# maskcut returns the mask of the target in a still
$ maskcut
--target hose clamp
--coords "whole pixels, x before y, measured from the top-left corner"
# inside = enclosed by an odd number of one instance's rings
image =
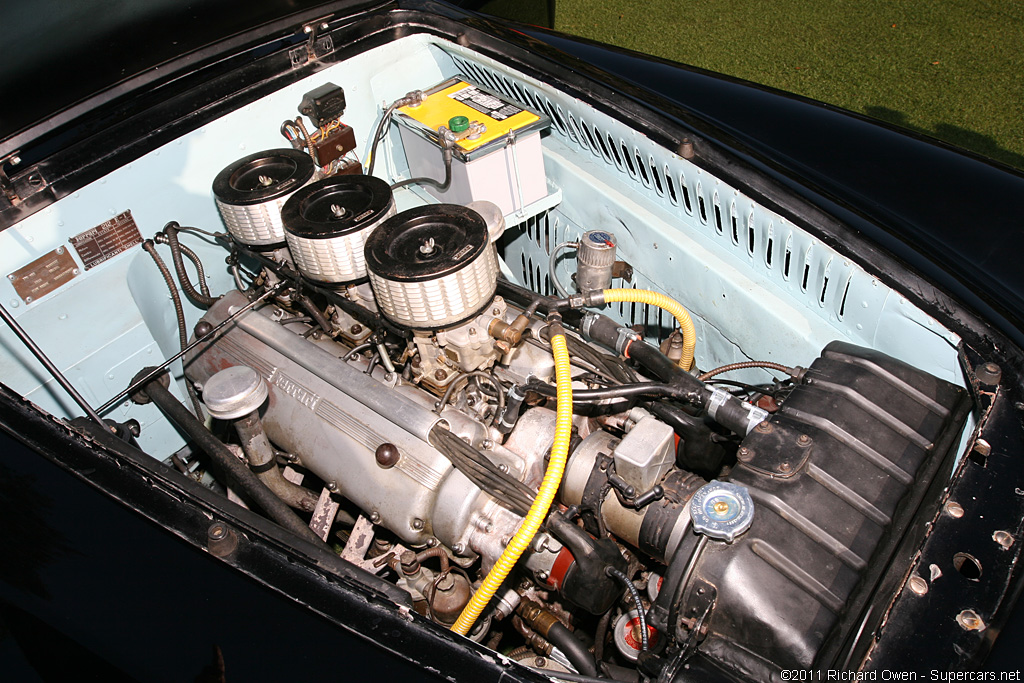
[[[620,327],[616,329],[617,336],[615,346],[616,351],[627,357],[628,345],[643,338],[638,333],[631,329],[626,327]]]

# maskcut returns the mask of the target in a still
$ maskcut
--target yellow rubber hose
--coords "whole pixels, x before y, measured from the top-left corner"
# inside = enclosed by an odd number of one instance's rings
[[[475,622],[533,539],[548,513],[561,483],[567,461],[572,425],[572,390],[570,374],[570,361],[564,335],[559,325],[553,325],[550,339],[555,365],[557,403],[555,432],[548,466],[536,497],[519,529],[458,618],[452,629],[456,633],[467,635]]]
[[[696,334],[694,325],[690,316],[684,307],[676,301],[660,293],[648,290],[630,289],[605,289],[602,294],[606,303],[619,302],[631,302],[642,303],[657,306],[672,314],[678,322],[683,339],[683,351],[678,363],[679,367],[688,371],[692,365],[696,341]]]

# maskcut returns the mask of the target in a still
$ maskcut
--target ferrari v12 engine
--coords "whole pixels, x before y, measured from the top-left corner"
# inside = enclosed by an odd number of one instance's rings
[[[553,247],[545,235],[550,287],[530,259],[522,257],[529,287],[517,285],[501,253],[506,217],[492,199],[523,173],[503,143],[484,155],[495,168],[452,150],[490,129],[455,115],[443,119],[431,135],[445,179],[413,178],[390,184],[331,152],[351,148],[341,121],[323,123],[312,137],[296,120],[281,127],[297,150],[267,150],[234,162],[217,176],[213,190],[229,234],[214,235],[227,247],[237,289],[217,298],[189,295],[207,309],[184,361],[185,376],[213,419],[224,468],[241,458],[257,481],[228,492],[267,511],[266,489],[283,509],[272,516],[308,538],[326,540],[343,558],[400,586],[425,618],[552,672],[673,679],[697,652],[734,676],[765,681],[781,669],[813,667],[855,650],[869,598],[906,574],[914,518],[948,473],[968,411],[967,391],[876,351],[835,340],[806,369],[764,361],[732,363],[700,373],[693,367],[700,333],[684,306],[658,291],[612,286],[633,271],[618,259],[617,236],[600,228]],[[660,347],[595,309],[613,303],[661,309],[674,325],[656,324]],[[427,184],[443,195],[454,182],[475,199],[466,205],[427,203],[402,188]],[[452,99],[413,90],[386,110],[370,145],[371,160],[391,112]],[[576,271],[568,287],[559,281],[557,260],[570,247],[576,250]],[[181,247],[173,224],[164,236],[184,282]],[[753,368],[762,373],[745,383],[721,375]],[[497,103],[474,88],[451,92]]]
[[[608,348],[629,350],[633,368],[582,337],[569,335],[577,383],[576,409],[570,453],[554,511],[525,552],[515,572],[530,582],[507,581],[469,635],[482,640],[507,616],[530,638],[559,640],[538,612],[552,613],[603,615],[616,608],[638,569],[650,600],[628,598],[612,630],[621,658],[656,672],[679,665],[695,646],[735,671],[760,679],[780,667],[810,667],[824,650],[855,633],[848,606],[865,600],[897,553],[899,533],[956,443],[966,413],[965,391],[876,352],[835,341],[807,369],[789,368],[794,382],[756,406],[704,385],[630,331],[597,314],[586,314],[579,328]],[[529,514],[556,432],[548,326],[534,314],[540,304],[553,309],[556,302],[504,285],[517,304],[495,295],[499,277],[489,227],[477,211],[457,206],[422,207],[384,218],[389,201],[356,192],[374,204],[359,215],[382,217],[364,240],[370,293],[352,281],[331,284],[386,322],[387,332],[353,348],[335,340],[342,302],[305,321],[285,310],[296,298],[245,313],[187,357],[187,375],[201,391],[212,415],[236,423],[249,464],[276,470],[278,461],[312,472],[332,492],[354,506],[362,543],[353,529],[342,555],[376,573],[391,569],[432,618],[449,626],[466,606],[477,576],[490,572]],[[367,188],[367,180],[339,177],[300,190],[283,210],[290,239],[296,214],[322,213],[324,235],[351,233],[352,197],[339,188]],[[245,293],[222,296],[200,323],[201,332],[218,326],[250,302]],[[295,264],[310,281],[324,282],[323,250],[309,249]],[[565,665],[587,670],[593,656],[567,651]],[[422,565],[431,557],[444,557],[440,573]],[[373,559],[374,541],[390,551]],[[731,444],[721,424],[740,435]],[[574,648],[564,640],[547,652]]]

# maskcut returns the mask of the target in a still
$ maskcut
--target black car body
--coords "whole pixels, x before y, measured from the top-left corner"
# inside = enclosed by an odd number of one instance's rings
[[[0,121],[0,220],[7,309],[117,433],[98,428],[11,333],[2,337],[0,504],[3,511],[0,605],[10,670],[50,680],[76,674],[119,680],[271,680],[311,676],[539,680],[594,657],[601,677],[730,680],[829,680],[826,675],[913,673],[922,678],[982,664],[1018,597],[1024,484],[1021,382],[1024,286],[1014,250],[1024,178],[1015,171],[862,117],[767,89],[431,2],[399,1],[308,6],[208,4],[195,17],[170,6],[126,17],[113,12],[65,52],[45,50],[46,22],[21,39],[33,43],[3,85],[9,103]],[[750,369],[732,377],[757,386],[764,415],[721,392],[688,394],[689,413],[648,398],[644,411],[582,408],[561,503],[582,513],[587,534],[544,527],[555,550],[531,549],[510,586],[584,636],[522,650],[526,601],[483,616],[502,656],[450,631],[434,611],[437,569],[422,591],[389,554],[440,547],[473,583],[510,541],[522,516],[478,489],[501,475],[486,473],[452,488],[482,502],[465,529],[440,517],[466,518],[440,501],[455,475],[437,465],[439,442],[423,437],[393,463],[373,419],[414,431],[387,411],[412,404],[417,420],[453,395],[449,427],[504,465],[498,396],[485,385],[461,390],[451,372],[474,362],[451,330],[479,319],[415,328],[392,310],[359,312],[359,277],[331,287],[258,244],[178,233],[205,264],[213,296],[228,292],[252,270],[248,300],[275,301],[248,315],[239,291],[203,305],[188,293],[182,313],[196,347],[171,367],[172,391],[187,402],[227,366],[252,365],[271,387],[261,418],[280,456],[258,471],[306,464],[306,481],[346,499],[333,548],[269,521],[229,466],[202,452],[205,437],[138,395],[136,379],[179,351],[178,322],[159,271],[139,244],[168,222],[221,231],[211,185],[224,167],[259,150],[289,146],[278,129],[319,85],[340,83],[347,99],[312,134],[333,141],[332,119],[352,127],[362,163],[381,125],[381,175],[394,182],[409,177],[413,144],[385,116],[388,103],[456,76],[546,123],[537,140],[549,192],[534,203],[524,201],[516,151],[507,180],[520,188],[497,247],[506,275],[472,313],[495,320],[486,363],[492,382],[532,387],[520,423],[541,434],[536,445],[514,430],[509,451],[529,453],[518,476],[535,490],[552,440],[537,376],[550,380],[539,321],[529,363],[505,330],[532,300],[556,308],[547,259],[586,230],[606,230],[617,243],[622,287],[670,292],[697,318],[697,364],[704,370],[758,357],[795,367],[792,381]],[[573,343],[596,388],[621,371],[694,387],[659,363],[675,323],[649,303],[612,305],[604,322],[581,323],[579,302],[563,304],[565,324],[601,344]],[[755,521],[729,540],[690,529],[692,496],[713,478],[746,486]],[[664,577],[668,598],[637,596],[662,635],[636,666],[603,630],[630,623],[630,594],[603,570],[620,566],[642,587]],[[398,529],[404,489],[374,483],[399,470],[436,496],[409,528]],[[331,381],[316,361],[368,342],[378,354]],[[356,543],[355,518],[375,527],[383,554],[348,563],[340,546]],[[376,413],[346,384],[368,376],[394,393],[394,405]],[[399,218],[438,197],[395,187]],[[513,524],[497,548],[480,516]],[[644,419],[656,444],[621,446]],[[655,345],[625,364],[636,329]],[[67,60],[95,60],[95,80],[80,78]],[[562,575],[542,554],[572,549]],[[227,419],[209,423],[220,440],[235,441]],[[607,472],[643,461],[621,486]],[[632,523],[601,517],[615,499]],[[715,412],[731,404],[749,431]],[[324,437],[303,407],[338,430]],[[302,335],[280,336],[291,316]],[[443,350],[436,373],[425,349]],[[346,489],[345,474],[369,484]]]

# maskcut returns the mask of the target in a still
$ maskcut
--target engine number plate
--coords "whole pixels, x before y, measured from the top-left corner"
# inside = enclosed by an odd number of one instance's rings
[[[69,250],[63,247],[58,248],[40,257],[23,267],[9,274],[8,277],[18,295],[26,304],[30,304],[70,281],[80,273],[79,268]]]

